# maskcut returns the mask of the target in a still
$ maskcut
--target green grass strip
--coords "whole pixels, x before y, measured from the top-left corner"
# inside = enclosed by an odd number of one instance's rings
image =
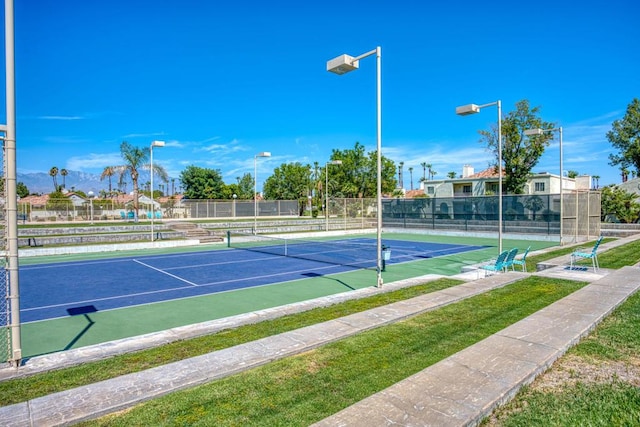
[[[34,398],[158,366],[241,344],[269,336],[341,317],[443,289],[460,284],[462,281],[445,278],[419,285],[361,299],[349,301],[327,307],[313,309],[305,312],[224,331],[214,334],[183,341],[174,342],[163,346],[70,368],[40,374],[29,377],[0,382],[0,406],[21,402]]]
[[[614,378],[614,380],[597,382],[579,381],[574,384],[561,384],[553,390],[535,391],[530,387],[526,387],[506,406],[495,411],[493,425],[512,427],[517,426],[633,426],[640,425],[640,389],[632,384]],[[569,350],[568,355],[576,356],[596,368],[608,362],[629,362],[637,359],[640,349],[640,332],[638,328],[640,321],[640,293],[636,293],[602,322],[595,331],[576,346]]]
[[[563,280],[531,277],[516,283],[393,325],[366,332],[295,357],[288,358],[221,380],[196,388],[175,393],[140,405],[127,412],[92,421],[91,425],[125,426],[134,425],[253,425],[292,426],[309,425],[393,384],[497,332],[578,289],[585,284]]]

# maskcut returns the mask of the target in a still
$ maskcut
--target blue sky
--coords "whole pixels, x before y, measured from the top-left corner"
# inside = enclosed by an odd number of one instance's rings
[[[137,146],[147,146],[154,140],[165,140],[167,146],[154,150],[154,163],[162,164],[173,178],[189,165],[221,170],[226,183],[253,170],[255,153],[269,150],[273,157],[259,160],[258,187],[279,164],[290,162],[325,164],[333,149],[350,149],[358,140],[370,151],[376,147],[376,58],[363,58],[357,71],[341,76],[326,72],[326,61],[344,53],[356,55],[382,47],[382,154],[405,165],[404,187],[410,188],[408,167],[413,167],[414,188],[422,174],[421,162],[431,163],[439,178],[470,163],[478,171],[487,168],[491,155],[479,141],[478,129],[487,129],[498,117],[494,106],[474,116],[455,116],[455,106],[471,103],[482,104],[501,100],[505,115],[522,98],[542,108],[542,118],[564,127],[564,169],[600,176],[600,186],[620,182],[619,170],[608,165],[608,155],[612,149],[605,136],[613,121],[622,117],[628,104],[640,94],[639,3],[635,0],[564,2],[462,1],[448,2],[410,1],[223,1],[187,0],[166,2],[145,0],[78,1],[15,0],[18,172],[48,172],[51,166],[98,174],[107,166],[122,164],[118,146],[124,139]],[[554,140],[534,171],[559,172],[559,146]]]

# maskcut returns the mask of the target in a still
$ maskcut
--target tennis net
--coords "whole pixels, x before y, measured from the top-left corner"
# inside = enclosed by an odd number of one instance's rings
[[[361,242],[365,239],[326,238],[321,240],[298,237],[286,237],[245,233],[234,231],[227,234],[229,247],[254,251],[275,255],[309,260],[337,265],[350,266],[356,268],[375,268],[377,261],[376,253],[377,247],[376,243]]]

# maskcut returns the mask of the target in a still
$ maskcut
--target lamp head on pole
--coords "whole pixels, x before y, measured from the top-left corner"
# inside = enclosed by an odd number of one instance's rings
[[[543,130],[539,128],[534,128],[536,129],[528,129],[524,131],[524,135],[529,136],[538,136],[543,134],[544,132]]]
[[[271,157],[271,152],[261,152],[259,153],[254,157]]]
[[[359,61],[353,59],[355,58],[349,55],[344,54],[328,61],[327,62],[327,71],[340,75],[350,72],[359,68]]]
[[[333,165],[341,165],[342,163],[342,161],[340,160],[335,160],[328,162],[328,164]]]
[[[475,114],[480,112],[480,108],[478,105],[474,104],[470,104],[462,106],[456,107],[456,114],[462,116],[468,115]]]
[[[165,145],[165,141],[161,141],[155,140],[151,142],[151,147],[164,147]]]

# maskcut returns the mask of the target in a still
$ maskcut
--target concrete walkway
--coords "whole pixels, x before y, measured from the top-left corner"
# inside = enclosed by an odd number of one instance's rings
[[[584,288],[473,346],[468,348],[433,366],[322,421],[318,425],[455,425],[473,425],[490,413],[493,408],[513,396],[521,386],[533,380],[607,315],[640,287],[640,270],[636,267],[627,267],[613,272],[571,271],[560,265],[539,274],[594,282]],[[177,390],[188,388],[305,351],[374,328],[386,325],[506,285],[527,275],[511,272],[469,282],[462,285],[326,322],[163,366],[0,408],[0,424],[8,426],[49,426],[66,425],[98,417]]]
[[[608,275],[480,342],[368,398],[363,400],[314,425],[317,426],[389,426],[393,425],[412,426],[464,426],[477,425],[499,405],[511,399],[522,386],[531,382],[584,336],[588,334],[597,324],[640,288],[640,270],[636,267],[625,267]]]

